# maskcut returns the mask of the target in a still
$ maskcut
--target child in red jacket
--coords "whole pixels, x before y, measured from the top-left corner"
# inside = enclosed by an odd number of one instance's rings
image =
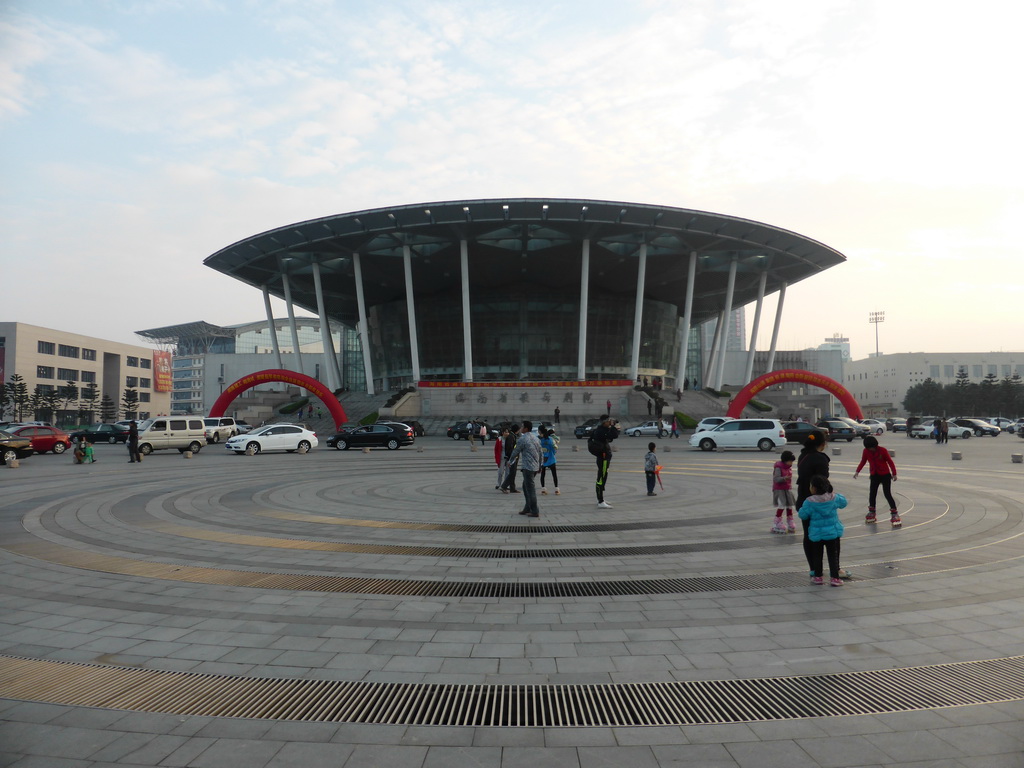
[[[871,524],[876,523],[876,502],[878,490],[881,486],[884,495],[890,506],[891,524],[893,528],[901,528],[901,520],[898,513],[896,503],[891,492],[891,483],[897,479],[897,471],[894,463],[887,449],[879,445],[878,440],[872,436],[868,436],[863,439],[864,448],[861,460],[854,474],[855,480],[866,463],[869,467],[870,488],[869,493],[869,511],[865,518],[865,524]]]

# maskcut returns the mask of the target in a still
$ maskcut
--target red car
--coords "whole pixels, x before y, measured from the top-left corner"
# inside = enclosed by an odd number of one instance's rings
[[[61,454],[72,446],[69,433],[53,427],[29,425],[31,426],[10,427],[8,431],[13,435],[31,440],[31,450],[40,454],[51,451],[57,454]]]

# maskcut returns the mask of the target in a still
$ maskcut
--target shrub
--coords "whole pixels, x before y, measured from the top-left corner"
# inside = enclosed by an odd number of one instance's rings
[[[362,425],[366,425],[375,423],[379,417],[379,412],[373,412],[362,419],[358,422]]]
[[[309,403],[309,398],[308,397],[293,401],[292,401],[283,405],[279,408],[279,413],[283,415],[291,414],[304,407]]]
[[[681,412],[675,411],[675,417],[677,421],[677,425],[681,428],[686,429],[694,429],[697,425],[698,421]]]
[[[748,404],[753,408],[758,411],[763,412],[767,412],[772,410],[772,406],[766,404],[756,400],[750,400]]]

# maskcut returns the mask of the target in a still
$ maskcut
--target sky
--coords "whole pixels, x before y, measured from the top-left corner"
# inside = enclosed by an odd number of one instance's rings
[[[967,4],[936,0],[574,0],[350,2],[346,0],[0,0],[0,318],[139,344],[133,331],[196,320],[226,325],[265,318],[261,292],[202,265],[205,257],[245,237],[289,223],[367,208],[458,199],[521,197],[585,198],[683,207],[753,219],[816,239],[846,255],[848,262],[788,289],[778,348],[812,348],[837,333],[850,338],[854,360],[875,353],[876,337],[868,313],[885,312],[877,331],[880,352],[1024,352],[1024,262],[1019,230],[1024,218],[1024,161],[1019,102],[1024,4],[1007,0]],[[767,296],[756,346],[767,350],[777,303]]]

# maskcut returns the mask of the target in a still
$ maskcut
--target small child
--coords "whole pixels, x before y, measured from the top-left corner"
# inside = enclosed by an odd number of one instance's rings
[[[839,566],[840,540],[845,529],[838,517],[838,510],[847,507],[847,500],[843,495],[829,491],[830,485],[828,479],[820,475],[815,475],[810,482],[811,494],[797,511],[801,519],[809,521],[808,537],[810,545],[809,552],[813,569],[812,584],[823,585],[823,554],[827,554],[831,587],[843,586]]]
[[[542,459],[540,473],[541,494],[548,494],[545,487],[546,473],[550,471],[554,487],[554,495],[561,495],[558,487],[557,468],[557,452],[559,440],[554,431],[541,427],[539,431],[542,454]]]
[[[895,465],[887,449],[879,445],[878,440],[873,436],[866,436],[863,441],[864,448],[861,460],[853,476],[855,480],[866,463],[869,467],[869,508],[865,520],[866,525],[876,523],[876,502],[878,489],[881,487],[886,500],[890,506],[891,524],[893,528],[901,528],[901,521],[896,504],[891,492],[891,483],[897,480],[897,473]]]
[[[795,533],[796,529],[792,511],[796,505],[792,487],[792,466],[795,460],[795,455],[787,450],[782,452],[780,460],[775,462],[773,472],[773,502],[776,507],[775,522],[770,532],[776,534]],[[786,513],[786,521],[784,524],[782,515],[784,508]]]
[[[653,442],[648,443],[648,452],[645,456],[644,461],[644,466],[647,488],[647,496],[652,497],[657,495],[654,490],[657,475],[658,459],[654,452],[657,445]]]

